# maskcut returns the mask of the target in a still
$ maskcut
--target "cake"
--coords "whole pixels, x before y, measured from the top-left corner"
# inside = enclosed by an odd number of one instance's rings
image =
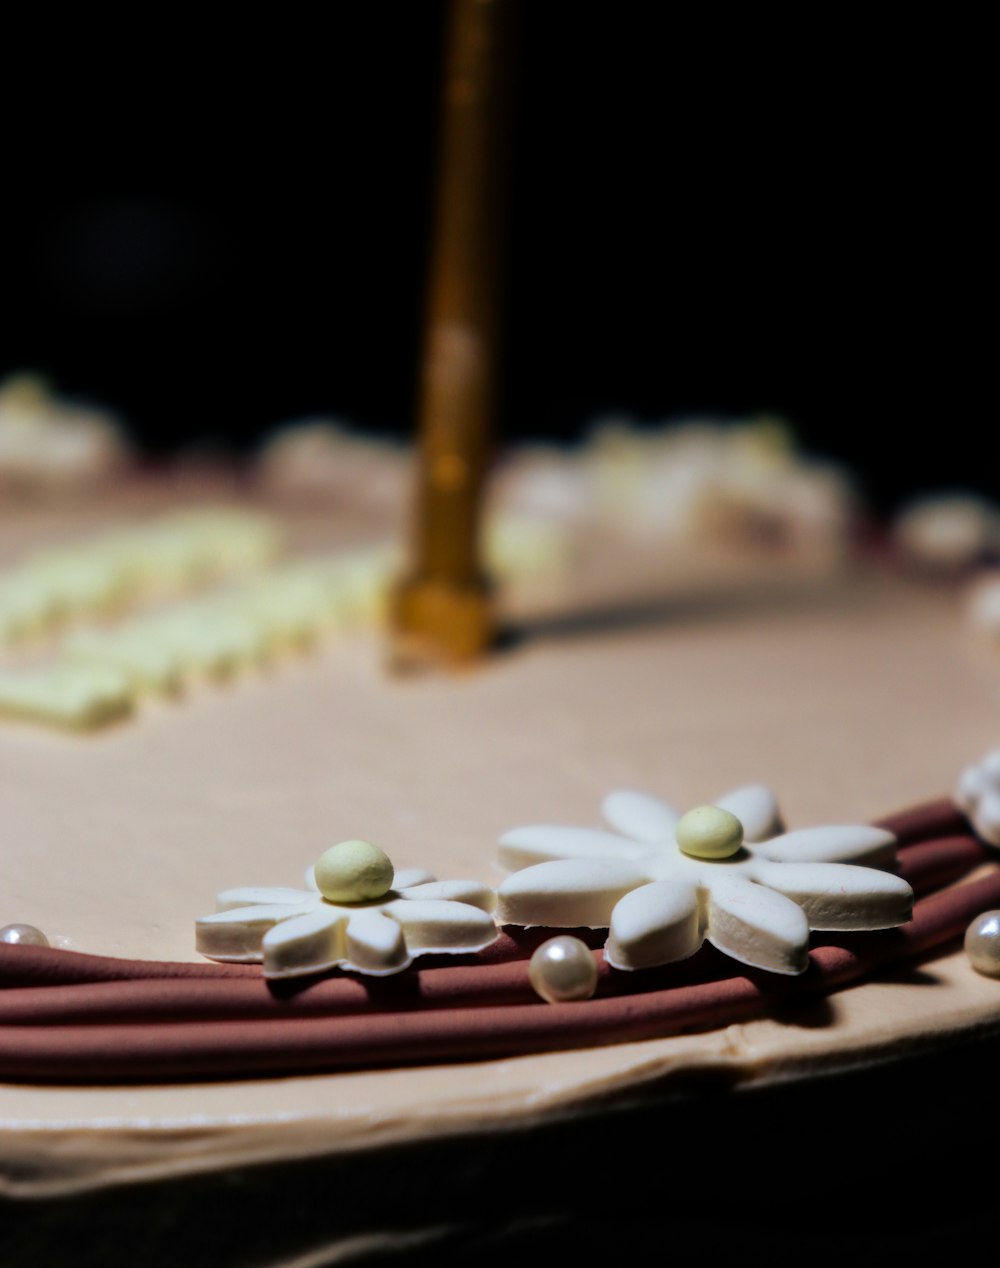
[[[90,673],[133,604],[207,618],[192,596],[224,592],[288,619],[260,654],[197,660],[206,644],[181,638],[171,690],[114,644],[120,708],[66,713],[61,687],[47,709],[9,710],[0,727],[3,876],[0,923],[38,927],[50,946],[1,945],[0,1198],[10,1246],[3,1263],[252,1264],[487,1260],[512,1256],[619,1255],[655,1236],[663,1253],[714,1250],[773,1264],[851,1257],[861,1263],[986,1232],[988,1175],[970,1162],[1000,1045],[1000,981],[971,962],[964,935],[977,914],[1000,905],[982,760],[998,746],[996,650],[968,620],[963,584],[902,566],[891,549],[873,549],[849,483],[793,462],[772,421],[741,433],[754,477],[721,460],[712,428],[686,437],[699,454],[684,521],[628,516],[654,440],[598,431],[584,453],[518,452],[500,480],[493,561],[503,572],[509,637],[488,663],[467,673],[399,679],[385,669],[378,594],[398,561],[389,548],[403,529],[392,498],[364,506],[310,471],[310,497],[289,496],[291,441],[266,449],[266,479],[230,472],[121,476],[109,495],[4,510],[0,543],[5,576],[54,547],[99,550],[122,535],[220,525],[257,551],[171,575],[173,590],[120,592],[109,608],[86,596],[6,649],[5,675],[43,673],[54,650],[71,646]],[[324,968],[263,986],[260,965],[198,953],[196,923],[233,886],[302,887],[304,872],[337,841],[376,841],[408,883],[504,888],[501,843],[525,823],[600,830],[602,802],[616,788],[688,811],[746,788],[774,790],[768,837],[831,825],[865,827],[868,841],[899,849],[871,869],[913,881],[914,907],[881,930],[811,934],[809,968],[776,974],[733,962],[715,942],[670,963],[614,964],[603,929],[507,920],[485,937],[385,961]],[[534,949],[567,932],[587,946],[600,974],[577,1001],[549,1003],[528,973]],[[354,600],[302,636],[288,576],[303,584],[303,560],[354,578]],[[802,519],[780,470],[827,492],[824,516]],[[308,424],[308,445],[344,447],[344,434]],[[144,537],[145,577],[165,584]],[[606,491],[596,518],[581,485]],[[934,1169],[933,1204],[915,1179]],[[705,473],[726,471],[724,497]]]

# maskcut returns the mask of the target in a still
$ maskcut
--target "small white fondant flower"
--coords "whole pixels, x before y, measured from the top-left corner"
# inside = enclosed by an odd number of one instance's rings
[[[965,768],[960,777],[955,792],[955,801],[970,821],[977,835],[989,844],[1000,847],[1000,748],[990,752],[978,762]]]
[[[197,950],[210,959],[233,962],[263,962],[263,976],[273,978],[309,975],[335,967],[380,977],[402,971],[420,954],[476,952],[491,944],[499,934],[493,916],[496,895],[491,888],[473,880],[438,881],[429,872],[413,869],[394,873],[376,846],[354,841],[331,848],[307,874],[309,889],[277,888],[242,888],[225,891],[217,896],[217,912],[196,921]]]
[[[532,926],[609,928],[604,957],[617,969],[654,967],[690,956],[707,940],[740,962],[779,973],[796,974],[807,968],[809,930],[866,930],[898,926],[911,918],[913,893],[904,879],[878,868],[894,861],[896,840],[889,832],[865,825],[833,825],[782,832],[776,799],[770,789],[754,784],[734,791],[714,802],[714,810],[697,808],[682,819],[670,806],[642,793],[615,791],[603,801],[604,816],[616,832],[557,826],[520,827],[505,834],[499,844],[499,865],[511,873],[498,888],[498,919],[502,923]]]

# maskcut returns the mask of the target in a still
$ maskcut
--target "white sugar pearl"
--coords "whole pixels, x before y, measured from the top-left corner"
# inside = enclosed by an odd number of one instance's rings
[[[729,811],[715,805],[704,805],[687,812],[679,821],[675,830],[677,845],[684,853],[697,858],[712,859],[728,858],[737,853],[743,842],[743,827],[739,819]]]
[[[568,935],[559,935],[548,940],[536,949],[529,963],[529,979],[534,990],[547,1002],[557,1003],[589,999],[595,992],[597,981],[597,966],[592,952],[581,939]]]
[[[982,974],[994,977],[1000,977],[1000,910],[990,910],[976,917],[967,928],[964,941],[965,950],[973,967]]]
[[[46,947],[50,945],[48,938],[41,930],[28,924],[18,923],[13,923],[0,928],[0,942],[18,945],[25,945]]]
[[[389,857],[378,847],[361,839],[341,842],[325,851],[316,864],[314,874],[317,887],[325,898],[333,902],[348,903],[370,901],[384,897],[393,885],[394,869]]]

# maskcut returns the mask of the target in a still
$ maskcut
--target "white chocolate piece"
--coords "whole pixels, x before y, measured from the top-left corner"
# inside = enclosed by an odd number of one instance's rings
[[[597,966],[592,952],[581,939],[567,935],[561,935],[547,940],[536,949],[529,962],[529,981],[536,992],[549,1003],[562,1003],[586,1000],[593,996],[598,980]]]
[[[59,610],[58,597],[39,579],[19,569],[0,575],[0,642],[7,643],[24,642],[45,633],[53,624]]]
[[[675,836],[677,846],[686,854],[695,858],[712,859],[728,858],[738,853],[743,843],[743,828],[739,819],[732,813],[715,805],[706,805],[689,810],[676,825]]]
[[[967,767],[961,772],[954,794],[955,801],[970,821],[977,835],[988,844],[1000,847],[1000,749],[996,749],[984,756],[979,762]]]
[[[0,642],[48,634],[61,623],[104,616],[140,601],[180,593],[222,578],[258,571],[273,561],[282,544],[276,523],[269,517],[233,508],[215,508],[198,511],[185,511],[57,549],[38,552],[0,574]]]
[[[969,925],[964,936],[964,948],[972,966],[976,971],[986,976],[1000,978],[1000,910],[990,910],[976,917]]]
[[[693,954],[706,938],[737,961],[778,973],[800,973],[807,967],[809,929],[867,930],[895,927],[911,919],[913,894],[907,882],[880,866],[893,864],[896,838],[880,829],[851,824],[799,830],[763,843],[747,842],[726,857],[704,858],[684,853],[675,837],[645,842],[585,829],[537,826],[510,831],[501,839],[501,863],[525,857],[535,860],[510,874],[497,889],[499,921],[529,926],[609,928],[605,958],[617,969],[638,969],[672,962]],[[729,845],[740,834],[740,823],[716,805],[707,808],[727,825]],[[621,820],[633,794],[606,799]],[[753,793],[754,800],[777,822],[771,798]],[[654,819],[645,810],[634,819],[640,831]]]
[[[229,962],[262,962],[265,978],[301,977],[335,968],[379,976],[400,972],[419,954],[466,953],[482,950],[496,940],[499,931],[491,914],[496,902],[494,892],[476,881],[436,881],[425,872],[411,868],[399,876],[418,881],[408,889],[391,889],[378,899],[351,903],[328,901],[315,889],[252,887],[227,890],[217,896],[217,912],[196,921],[196,949],[208,958]]]
[[[137,690],[146,690],[165,695],[177,694],[182,684],[182,659],[171,649],[153,639],[143,638],[140,632],[127,628],[119,631],[104,631],[85,629],[73,632],[63,645],[63,655],[66,660],[82,664],[109,666],[127,675]]]
[[[0,675],[0,717],[35,722],[63,728],[83,730],[93,729],[128,716],[134,708],[134,694],[128,676],[108,666],[64,664],[52,668],[14,672]]]
[[[382,898],[392,888],[394,871],[392,863],[383,850],[369,842],[355,839],[343,841],[327,849],[316,862],[314,869],[315,882],[323,897],[334,903],[357,903]]]
[[[139,637],[165,659],[176,661],[183,676],[200,676],[216,679],[228,678],[243,670],[261,665],[266,659],[266,644],[259,631],[249,622],[220,608],[195,602],[170,610],[144,623]]]

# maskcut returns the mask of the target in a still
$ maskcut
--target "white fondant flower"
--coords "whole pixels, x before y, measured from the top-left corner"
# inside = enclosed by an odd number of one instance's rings
[[[1000,846],[1000,748],[990,752],[978,762],[965,768],[959,779],[955,793],[955,801],[970,821],[976,833],[986,842],[995,846]]]
[[[475,952],[491,944],[499,934],[492,915],[496,894],[491,888],[473,880],[438,881],[431,873],[418,869],[400,870],[393,875],[392,888],[376,899],[349,902],[329,900],[319,890],[312,867],[305,877],[310,888],[237,888],[217,894],[217,912],[196,921],[197,950],[208,958],[231,962],[263,962],[263,976],[270,978],[301,976],[336,967],[369,975],[385,976],[405,969],[418,954]]]
[[[739,962],[780,973],[798,974],[807,968],[809,930],[865,930],[898,926],[911,918],[913,893],[907,882],[880,867],[894,861],[896,840],[889,832],[865,825],[833,825],[782,833],[776,800],[768,788],[754,784],[731,792],[714,803],[739,821],[729,857],[693,857],[677,844],[678,814],[666,804],[641,792],[615,791],[602,803],[605,817],[616,832],[571,827],[533,826],[509,830],[499,841],[499,865],[511,873],[498,888],[498,918],[501,923],[533,926],[609,928],[605,958],[620,970],[653,967],[690,956],[707,940]]]

